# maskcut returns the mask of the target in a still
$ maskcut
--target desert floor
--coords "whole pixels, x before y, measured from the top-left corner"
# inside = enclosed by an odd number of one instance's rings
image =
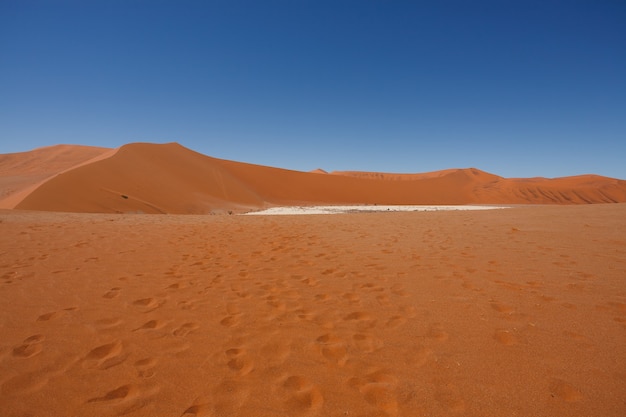
[[[519,207],[505,210],[280,216],[103,215],[0,211],[0,400],[2,416],[379,416],[626,416],[626,204]]]

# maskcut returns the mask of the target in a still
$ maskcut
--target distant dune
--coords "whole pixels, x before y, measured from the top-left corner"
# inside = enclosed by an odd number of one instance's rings
[[[278,205],[357,204],[574,204],[626,202],[626,181],[593,175],[558,178],[507,179],[475,169],[453,169],[421,174],[400,174],[357,172],[333,172],[329,174],[320,169],[310,172],[301,172],[218,159],[200,154],[175,143],[165,144],[134,143],[115,149],[62,145],[15,154],[0,155],[0,208],[49,211],[113,213],[124,212],[199,214],[232,211],[240,212]]]

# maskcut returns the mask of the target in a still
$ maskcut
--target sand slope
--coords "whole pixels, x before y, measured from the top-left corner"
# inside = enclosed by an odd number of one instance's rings
[[[121,147],[113,156],[59,175],[42,185],[15,207],[21,209],[80,212],[132,212],[155,213],[206,213],[215,208],[222,209],[243,206],[257,207],[263,202],[247,186],[222,169],[215,159],[191,151],[177,144],[158,145],[144,144],[132,144]]]
[[[287,416],[436,417],[499,417],[503,416],[624,417],[626,410],[626,204],[601,204],[576,206],[532,206],[503,210],[352,214],[332,216],[178,216],[82,214],[0,211],[0,414],[4,417],[41,416],[211,417],[222,416],[277,417]]]
[[[313,172],[300,172],[217,159],[202,155],[174,143],[160,145],[138,143],[124,146],[106,158],[64,172],[40,185],[13,207],[20,209],[54,211],[85,212],[204,213],[231,211],[242,211],[274,205],[321,204],[390,204],[414,205],[419,204],[437,205],[448,204],[570,204],[626,202],[626,181],[590,175],[553,179],[507,179],[475,169],[454,169],[422,174],[400,174],[337,172],[327,174],[320,170]]]
[[[0,154],[0,208],[11,208],[43,182],[59,173],[109,154],[112,150],[107,148],[73,145],[56,145],[48,147],[40,148],[27,152],[7,154]]]

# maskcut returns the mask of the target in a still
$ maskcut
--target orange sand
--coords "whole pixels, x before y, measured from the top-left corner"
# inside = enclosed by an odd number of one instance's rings
[[[530,206],[506,210],[352,214],[329,216],[160,216],[0,211],[0,413],[3,417],[32,416],[380,416],[577,416],[620,417],[626,415],[626,204],[572,206]]]
[[[92,147],[76,145],[57,145],[35,149],[33,151],[10,154],[0,154],[0,208],[12,208],[41,184],[59,174],[66,171],[113,155],[115,151],[107,148]]]
[[[70,164],[59,167],[36,151],[0,156],[0,197],[0,208],[70,212],[115,213],[154,213],[199,214],[248,211],[278,205],[359,204],[400,205],[492,204],[576,204],[626,202],[626,181],[592,175],[551,179],[538,178],[522,179],[507,179],[475,169],[454,169],[422,174],[357,173],[351,172],[325,174],[320,170],[313,172],[301,172],[216,159],[194,152],[175,143],[162,145],[138,143],[123,146],[116,151],[81,147],[70,148],[75,154]],[[25,183],[17,181],[17,167],[30,175]],[[45,182],[32,182],[34,177]]]

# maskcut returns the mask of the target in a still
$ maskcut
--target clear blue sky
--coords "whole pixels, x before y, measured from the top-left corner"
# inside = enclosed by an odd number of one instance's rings
[[[156,0],[0,0],[0,153],[16,152],[59,143],[68,143],[115,147],[131,142],[178,142],[201,153],[217,157],[305,171],[315,169],[421,172],[457,167],[475,167],[508,177],[543,176],[549,177],[594,173],[626,179],[626,0],[589,0],[399,1],[383,0],[249,0],[164,1]]]

